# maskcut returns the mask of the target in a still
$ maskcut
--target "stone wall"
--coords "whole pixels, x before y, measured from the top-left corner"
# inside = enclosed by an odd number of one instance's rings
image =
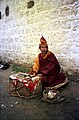
[[[0,10],[1,14],[0,25],[0,59],[11,62],[16,63],[27,64],[25,63],[32,64],[34,59],[37,55],[39,52],[38,46],[40,41],[40,37],[43,35],[46,39],[48,43],[49,47],[49,51],[50,50],[55,54],[59,61],[61,65],[64,69],[79,69],[79,0],[34,0],[34,4],[32,4],[33,2],[29,5],[30,0],[0,0]],[[7,16],[6,17],[5,10],[8,5],[9,9],[9,15]]]

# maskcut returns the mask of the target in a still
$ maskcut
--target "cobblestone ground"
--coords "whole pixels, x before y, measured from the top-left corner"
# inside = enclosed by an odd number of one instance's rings
[[[12,69],[11,67],[5,70],[0,70],[0,96],[1,94],[0,101],[0,114],[1,120],[45,120],[43,119],[48,120],[79,120],[79,75],[78,73],[74,73],[74,74],[69,76],[70,81],[67,85],[60,89],[61,94],[66,98],[65,100],[59,103],[55,103],[55,104],[48,103],[44,101],[39,97],[31,99],[27,99],[27,100],[16,97],[13,97],[9,95],[9,77],[12,73]]]

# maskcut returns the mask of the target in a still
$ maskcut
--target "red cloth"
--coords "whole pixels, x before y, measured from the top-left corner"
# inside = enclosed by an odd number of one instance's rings
[[[39,55],[39,65],[40,63],[39,72],[37,72],[42,74],[42,80],[43,90],[45,87],[54,86],[64,82],[65,78],[65,75],[61,73],[60,72],[60,66],[58,61],[53,53],[51,53],[47,56],[48,57],[44,59],[41,55],[41,52]]]
[[[23,79],[22,82],[27,89],[32,93],[34,90],[35,88],[36,90],[36,87],[39,81],[38,79],[35,79],[34,82],[31,80],[28,81],[27,79]],[[18,82],[20,81],[19,78],[16,77],[16,79],[13,79],[13,84],[14,88],[17,88]]]
[[[28,80],[30,81],[24,79],[21,81],[24,83],[25,87],[29,89],[30,92],[33,92],[38,83],[38,79],[35,79],[34,83],[32,80]]]

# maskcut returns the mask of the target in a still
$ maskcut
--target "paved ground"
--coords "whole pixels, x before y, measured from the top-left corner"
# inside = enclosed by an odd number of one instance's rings
[[[53,104],[48,103],[42,100],[39,97],[31,99],[26,99],[28,100],[17,98],[19,97],[13,97],[9,95],[9,90],[8,92],[9,86],[9,77],[12,73],[12,68],[10,67],[9,69],[5,70],[0,70],[0,96],[1,94],[0,103],[0,110],[1,116],[0,114],[1,120],[79,120],[79,74],[76,73],[71,76],[69,76],[70,82],[64,87],[60,89],[61,94],[65,96],[66,99],[63,101],[59,103]]]

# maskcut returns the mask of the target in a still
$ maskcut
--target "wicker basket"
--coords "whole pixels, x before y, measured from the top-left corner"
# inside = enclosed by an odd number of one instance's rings
[[[42,92],[42,86],[41,82],[40,77],[33,77],[33,79],[29,77],[28,78],[24,76],[26,76],[26,74],[22,73],[17,73],[19,74],[14,74],[9,77],[9,91],[10,95],[15,96],[26,98],[32,98],[37,96],[41,94]]]
[[[46,101],[44,102],[54,103],[58,103],[66,99],[65,98],[65,97],[61,95],[59,91],[54,89],[50,90],[51,89],[47,90],[46,89],[43,91],[43,95],[42,100]]]

